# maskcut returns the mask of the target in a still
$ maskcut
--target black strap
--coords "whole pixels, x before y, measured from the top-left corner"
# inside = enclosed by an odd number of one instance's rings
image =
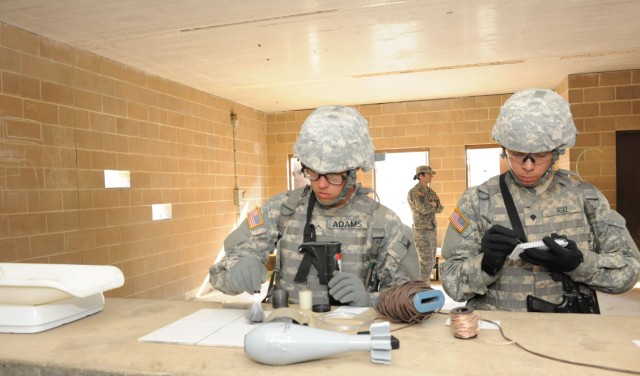
[[[316,196],[311,190],[311,196],[309,196],[309,201],[307,205],[307,221],[304,226],[303,235],[303,243],[316,242],[316,230],[315,226],[311,224],[311,216],[313,213],[313,207],[316,202]],[[311,269],[311,265],[315,258],[310,252],[305,252],[304,256],[294,280],[296,282],[303,283],[306,281]],[[269,287],[267,291],[267,296],[264,298],[263,303],[267,302],[273,293],[276,275],[275,269],[271,275],[271,279],[269,282]],[[288,210],[295,210],[295,204],[290,207],[286,206]]]
[[[277,271],[273,270],[270,279],[266,295],[262,301],[262,303],[267,303],[271,302],[271,297],[273,296],[273,292],[275,289],[275,279]]]
[[[304,252],[304,255],[294,279],[295,282],[300,283],[305,283],[311,268],[312,264],[318,268],[317,256],[314,251],[313,247],[309,247],[301,246],[299,250],[300,252]]]
[[[303,231],[303,243],[315,242],[316,237],[315,226],[310,223],[314,206],[316,201],[316,197],[313,191],[311,191],[307,208],[307,216],[305,225]],[[317,267],[317,256],[312,252],[305,252],[303,259],[295,276],[294,281],[298,283],[305,283],[310,270],[312,264]],[[274,288],[274,281],[276,273],[274,270],[269,284],[268,293],[263,302],[266,302],[270,297]],[[289,209],[295,209],[295,207]]]
[[[315,242],[316,239],[315,226],[310,223],[314,206],[316,201],[316,197],[313,191],[311,191],[307,209],[307,218],[303,232],[303,243],[308,243]],[[298,270],[294,279],[295,282],[300,283],[306,282],[312,263],[316,258],[315,252],[305,252]]]
[[[307,209],[307,216],[305,226],[303,232],[304,237],[303,241],[304,243],[315,242],[316,240],[315,226],[310,223],[314,206],[316,201],[316,197],[313,191],[311,191]]]
[[[500,188],[509,218],[514,231],[516,235],[521,242],[527,242],[527,238],[525,233],[519,216],[514,202],[507,185],[505,177],[507,173],[503,173],[499,179]]]

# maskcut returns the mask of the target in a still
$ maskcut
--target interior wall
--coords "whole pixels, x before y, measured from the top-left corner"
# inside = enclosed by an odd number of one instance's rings
[[[437,216],[438,226],[438,239],[441,244],[448,218],[466,187],[466,163],[465,150],[467,145],[495,145],[491,137],[491,129],[502,104],[510,94],[485,96],[354,106],[369,122],[371,135],[376,149],[388,151],[399,150],[403,151],[428,147],[431,165],[437,172],[430,186],[438,193],[445,210]],[[269,175],[274,177],[274,183],[269,185],[267,192],[271,195],[286,190],[286,162],[293,149],[293,144],[303,122],[311,111],[293,111],[267,115]],[[372,173],[360,174],[360,180],[365,186],[372,187]],[[406,196],[407,192],[397,192]]]
[[[225,238],[244,211],[287,189],[287,159],[301,125],[312,110],[267,114],[15,28],[0,23],[0,262],[22,262],[108,264],[117,266],[125,273],[125,287],[108,292],[106,296],[171,299],[189,298],[202,283]],[[437,218],[439,243],[443,237],[448,217],[466,186],[466,145],[494,145],[490,133],[500,107],[510,94],[354,106],[367,118],[376,149],[391,151],[429,147],[431,164],[438,172],[432,184],[446,208]],[[584,179],[598,186],[615,206],[615,130],[640,130],[640,70],[571,75],[558,85],[558,91],[569,99],[579,132],[576,148],[571,149],[562,165],[579,170]],[[104,189],[104,169],[131,171],[131,188]],[[174,219],[151,221],[151,204],[172,203]],[[234,202],[234,187],[247,192],[239,207]],[[372,173],[359,175],[364,186],[372,186]],[[231,125],[231,111],[239,116],[236,128]]]
[[[226,236],[235,224],[239,209],[234,203],[234,186],[246,190],[246,207],[263,202],[266,170],[266,141],[265,114],[214,96],[57,42],[2,24],[0,30],[0,262],[107,264],[118,266],[125,275],[125,285],[105,295],[116,297],[187,299],[202,283]],[[104,189],[104,169],[130,171],[131,188]],[[172,204],[172,219],[152,221],[152,204]],[[234,133],[230,113],[237,113],[238,123]]]
[[[406,150],[429,147],[431,165],[438,172],[432,183],[432,188],[438,193],[445,208],[437,217],[438,225],[438,243],[441,244],[449,217],[466,186],[466,170],[465,149],[466,145],[496,145],[491,138],[491,131],[500,107],[511,94],[355,106],[370,123],[370,129],[376,150]],[[568,150],[557,163],[557,167],[579,172],[584,180],[597,186],[605,194],[612,206],[616,208],[615,175],[615,131],[640,129],[640,70],[621,71],[570,75],[559,84],[556,90],[569,101],[578,133],[576,146]],[[292,150],[297,132],[310,111],[293,111],[267,115],[269,175],[280,179],[274,179],[267,189],[269,195],[286,190],[286,161]],[[372,173],[362,174],[361,180],[365,186],[372,186]],[[403,196],[407,192],[397,192]]]
[[[616,131],[640,130],[640,69],[632,70],[569,75],[566,80],[568,92],[568,97],[579,135],[570,156],[571,162],[571,170],[578,171],[584,180],[594,184],[604,193],[613,208],[617,208],[616,187]]]

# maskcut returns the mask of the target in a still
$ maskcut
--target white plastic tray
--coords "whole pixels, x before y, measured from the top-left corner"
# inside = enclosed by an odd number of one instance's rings
[[[121,287],[124,283],[124,277],[119,268],[112,266],[49,264],[0,263],[0,333],[36,333],[63,325],[101,311],[104,303],[103,291]]]
[[[104,299],[102,292],[96,294],[82,298],[74,297],[46,304],[34,306],[30,305],[0,305],[0,333],[36,333],[51,329],[80,319],[99,312],[103,309]]]
[[[101,292],[120,287],[124,284],[124,277],[122,273],[117,267],[101,265],[45,264],[13,263],[0,263],[0,305],[40,305],[74,297],[84,298]]]

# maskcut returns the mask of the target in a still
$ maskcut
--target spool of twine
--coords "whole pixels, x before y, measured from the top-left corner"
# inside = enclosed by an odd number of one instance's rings
[[[405,323],[416,324],[424,321],[431,317],[432,312],[422,313],[418,312],[413,302],[414,296],[421,291],[431,290],[431,287],[423,281],[414,280],[416,281],[409,281],[382,291],[379,295],[376,302],[376,309],[384,319],[388,320],[395,323]]]
[[[479,322],[479,317],[474,312],[473,308],[467,307],[455,307],[450,312],[450,319],[454,337],[462,339],[469,339],[474,338],[478,335],[479,329],[478,320]]]

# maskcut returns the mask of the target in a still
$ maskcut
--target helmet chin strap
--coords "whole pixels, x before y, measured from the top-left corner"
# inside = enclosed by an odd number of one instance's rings
[[[346,198],[349,193],[354,186],[356,186],[356,169],[352,169],[354,170],[349,170],[346,177],[346,181],[345,185],[339,195],[333,200],[329,202],[323,202],[319,200],[317,203],[325,207],[331,207],[335,205]]]
[[[555,163],[559,158],[560,154],[560,152],[556,149],[557,150],[553,150],[553,157],[551,162],[547,170],[536,185],[538,185],[546,181],[547,179],[550,175],[552,171],[552,169]]]

